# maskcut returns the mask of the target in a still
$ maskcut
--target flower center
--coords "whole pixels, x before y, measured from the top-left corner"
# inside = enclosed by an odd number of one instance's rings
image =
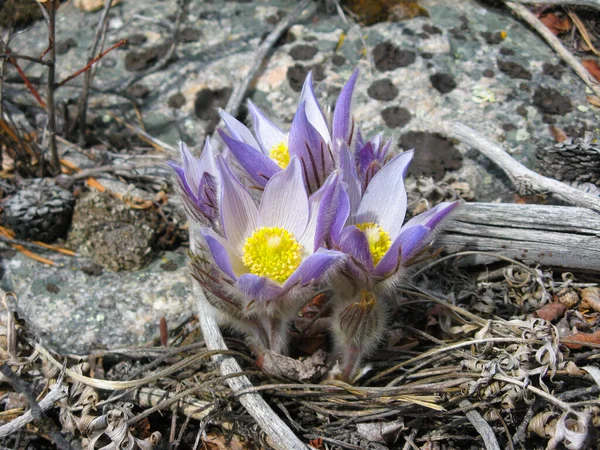
[[[277,227],[261,227],[252,234],[244,243],[242,261],[249,271],[255,275],[268,277],[280,283],[284,283],[302,262],[301,253],[302,248],[293,235],[283,228]]]
[[[374,265],[376,266],[391,246],[391,240],[389,234],[378,225],[372,222],[364,222],[356,225],[357,228],[364,232],[372,255]]]
[[[274,160],[277,165],[283,169],[285,169],[289,164],[290,160],[290,156],[288,147],[286,143],[283,141],[278,144],[273,146],[270,151],[269,155],[272,160]]]

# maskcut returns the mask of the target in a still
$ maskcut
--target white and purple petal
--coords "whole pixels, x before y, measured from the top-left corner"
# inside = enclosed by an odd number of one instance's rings
[[[335,144],[340,140],[348,143],[351,138],[351,108],[353,91],[354,89],[358,74],[358,70],[355,70],[352,75],[343,87],[338,97],[333,114],[332,125],[332,139]]]
[[[252,234],[257,227],[258,217],[258,210],[252,198],[246,189],[235,177],[232,173],[222,157],[219,156],[217,161],[221,174],[221,198],[220,205],[221,221],[225,237],[231,244],[236,251],[240,252],[246,239]]]
[[[299,104],[305,103],[305,112],[307,119],[318,132],[327,145],[332,139],[331,138],[328,125],[322,110],[319,104],[314,91],[312,80],[312,71],[310,71],[307,76],[304,82],[300,98]]]
[[[212,228],[204,228],[199,231],[204,238],[208,246],[212,256],[215,262],[223,272],[229,276],[233,281],[237,280],[237,276],[247,271],[241,260],[241,255],[230,245],[228,241],[219,236]]]
[[[410,151],[398,155],[380,169],[370,182],[363,195],[355,217],[355,223],[373,222],[379,225],[384,230],[389,233],[391,239],[395,240],[399,233],[406,213],[407,201],[407,195],[404,184],[404,178],[414,152]]]
[[[350,214],[349,218],[352,219],[358,208],[361,198],[361,191],[360,182],[357,175],[354,160],[351,155],[348,146],[344,143],[342,143],[339,154],[340,156],[340,166],[342,181],[344,183],[350,204]]]
[[[259,150],[241,141],[234,139],[226,134],[223,130],[218,129],[219,134],[231,152],[243,168],[258,186],[264,187],[269,179],[276,173],[282,170],[273,160],[266,156]]]
[[[237,140],[245,143],[257,149],[257,150],[261,150],[261,148],[257,141],[250,131],[245,125],[225,111],[226,110],[220,109],[219,113],[222,119],[226,125],[232,137]]]
[[[303,260],[300,265],[285,282],[283,288],[287,290],[297,285],[302,286],[320,280],[335,263],[342,261],[345,257],[344,253],[331,250],[320,249]]]
[[[416,216],[409,220],[403,227],[404,228],[412,226],[417,224],[421,224],[431,229],[433,229],[439,226],[441,222],[445,220],[460,204],[457,200],[453,202],[442,202],[430,210]]]
[[[309,202],[310,218],[305,231],[299,241],[304,247],[312,252],[316,251],[320,247],[324,247],[331,248],[333,243],[339,242],[341,231],[348,217],[350,208],[348,196],[343,187],[340,174],[334,171],[328,178],[323,186],[309,198]]]
[[[354,226],[348,226],[342,230],[339,246],[341,250],[361,263],[366,269],[371,270],[374,268],[372,254],[366,237],[363,231]]]
[[[430,231],[422,225],[416,225],[409,228],[403,229],[394,241],[386,253],[376,266],[373,273],[377,276],[383,277],[390,275],[397,270],[401,262],[408,260],[415,254],[414,252],[427,236]]]
[[[255,275],[256,274],[246,273],[239,277],[236,285],[240,290],[250,301],[265,302],[277,299],[283,292],[282,287],[277,284],[272,280],[268,278]]]
[[[286,169],[274,174],[266,185],[263,193],[259,209],[259,226],[272,227],[280,227],[292,233],[297,240],[304,232],[309,218],[309,210],[308,197],[303,178],[302,169],[297,158],[293,158]]]
[[[263,112],[250,101],[248,101],[248,108],[253,119],[253,124],[256,137],[264,154],[268,156],[273,148],[281,144],[287,144],[287,135],[276,125],[266,117]]]
[[[299,158],[308,188],[310,192],[315,192],[320,187],[327,177],[334,170],[334,163],[328,147],[319,133],[316,129],[308,120],[306,116],[306,105],[303,101],[298,108],[291,125],[289,136],[289,148],[290,156],[295,156]]]

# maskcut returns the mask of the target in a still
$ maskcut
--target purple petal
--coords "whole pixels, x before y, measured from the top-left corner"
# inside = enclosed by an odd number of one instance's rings
[[[248,108],[253,118],[253,123],[256,136],[264,154],[268,156],[272,148],[288,141],[285,133],[265,116],[259,108],[250,101],[248,101]]]
[[[333,172],[322,187],[309,198],[310,219],[305,232],[299,241],[304,247],[314,252],[320,247],[324,247],[331,248],[332,244],[339,242],[341,231],[346,221],[349,214],[349,202],[348,197],[342,185],[341,179],[338,173]]]
[[[407,204],[407,196],[404,184],[404,177],[414,152],[410,151],[396,156],[382,168],[376,174],[370,182],[362,197],[356,216],[356,223],[372,222],[377,224],[384,230],[389,233],[391,239],[395,240],[399,233],[405,216]]]
[[[418,245],[421,242],[425,239],[429,232],[427,228],[421,225],[417,225],[407,229],[403,229],[375,268],[374,274],[378,276],[386,276],[397,270],[399,264],[400,256],[402,257],[401,261],[404,261],[406,255],[411,253]]]
[[[355,140],[355,152],[356,152],[365,145],[361,130],[359,129],[361,128],[357,128],[357,130]]]
[[[345,227],[342,232],[340,240],[340,249],[345,253],[346,253],[362,263],[365,268],[373,270],[373,261],[372,256],[367,239],[364,233],[354,226]]]
[[[291,156],[297,156],[301,162],[307,185],[310,192],[315,192],[320,187],[327,177],[333,170],[333,162],[327,146],[319,133],[306,117],[306,106],[303,101],[297,110],[291,125],[289,136],[289,151]]]
[[[203,171],[200,165],[198,158],[194,157],[187,146],[184,142],[180,142],[180,151],[182,158],[183,163],[182,167],[184,171],[186,180],[189,187],[195,196],[197,195],[197,191]]]
[[[375,155],[374,148],[370,140],[357,152],[356,157],[357,162],[358,172],[361,177],[364,177],[374,160],[375,162]]]
[[[339,140],[341,140],[348,143],[350,139],[351,111],[352,96],[358,74],[358,69],[356,69],[351,76],[342,89],[336,103],[333,116],[332,125],[332,137],[334,144]]]
[[[228,136],[223,130],[218,129],[219,134],[240,164],[256,184],[261,187],[264,187],[269,179],[276,173],[282,170],[275,162],[265,155],[259,150],[241,141],[236,140]]]
[[[347,192],[350,204],[350,218],[352,218],[358,209],[361,198],[361,192],[360,183],[357,176],[353,158],[351,157],[349,149],[346,143],[342,142],[340,149],[340,167],[342,176],[342,180],[345,185],[346,192]]]
[[[223,272],[234,280],[238,280],[233,269],[230,255],[227,251],[221,240],[219,240],[215,232],[210,228],[205,228],[200,231],[208,246],[212,256],[215,262]]]
[[[297,158],[293,158],[287,168],[273,175],[266,185],[263,193],[259,210],[259,226],[272,227],[281,227],[293,234],[297,239],[304,233],[309,217],[308,195],[307,195],[300,164]]]
[[[227,166],[223,158],[219,155],[218,160],[219,168],[221,172],[221,197],[220,206],[221,219],[224,235],[236,250],[240,251],[245,241],[254,231],[257,227],[258,211],[251,196],[243,185],[236,179]]]
[[[405,224],[403,228],[412,226],[417,224],[421,224],[431,229],[438,227],[441,222],[461,204],[457,201],[453,202],[444,202],[439,204],[430,210],[414,217]]]
[[[434,235],[434,231],[420,224],[407,228],[402,231],[399,237],[402,241],[401,250],[401,262],[404,263],[408,261],[421,251],[426,246],[430,244]]]
[[[219,113],[222,119],[226,125],[232,137],[237,140],[245,143],[259,150],[262,149],[248,128],[242,123],[225,111],[221,109]]]
[[[392,139],[389,139],[382,147],[381,146],[377,152],[376,157],[379,161],[380,161],[382,166],[384,165],[385,161],[386,158],[392,143]]]
[[[306,117],[311,124],[318,132],[327,145],[331,139],[328,126],[324,115],[318,102],[313,88],[312,77],[312,71],[310,71],[307,76],[304,83],[301,94],[299,104],[305,103]]]
[[[278,298],[283,291],[282,287],[278,285],[273,281],[266,277],[261,277],[254,274],[247,273],[240,276],[236,285],[249,299],[259,302],[267,302]]]
[[[300,265],[288,279],[284,284],[284,289],[288,289],[298,284],[305,285],[322,278],[331,266],[345,257],[343,253],[336,251],[322,249],[304,259]]]

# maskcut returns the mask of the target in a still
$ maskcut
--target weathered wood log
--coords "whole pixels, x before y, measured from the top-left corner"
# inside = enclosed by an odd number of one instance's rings
[[[530,264],[534,264],[561,269],[600,274],[600,214],[585,208],[547,205],[531,205],[488,203],[467,203],[453,216],[436,242],[448,253],[463,251],[481,251],[497,253]],[[489,263],[494,259],[481,255],[465,256],[464,263],[475,265]]]

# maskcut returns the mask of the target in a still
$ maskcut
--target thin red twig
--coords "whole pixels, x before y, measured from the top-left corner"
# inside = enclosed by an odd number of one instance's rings
[[[46,104],[40,95],[17,62],[15,58],[9,56],[9,60],[16,69],[20,76],[23,80],[30,91],[36,99],[42,108],[46,109]],[[9,50],[7,48],[5,53],[10,54]]]
[[[94,58],[84,67],[66,78],[57,84],[57,87],[59,87],[83,73],[89,71],[92,67],[94,63],[95,63],[108,53],[113,50],[125,44],[127,41],[125,38],[112,46],[103,52],[99,54]]]

